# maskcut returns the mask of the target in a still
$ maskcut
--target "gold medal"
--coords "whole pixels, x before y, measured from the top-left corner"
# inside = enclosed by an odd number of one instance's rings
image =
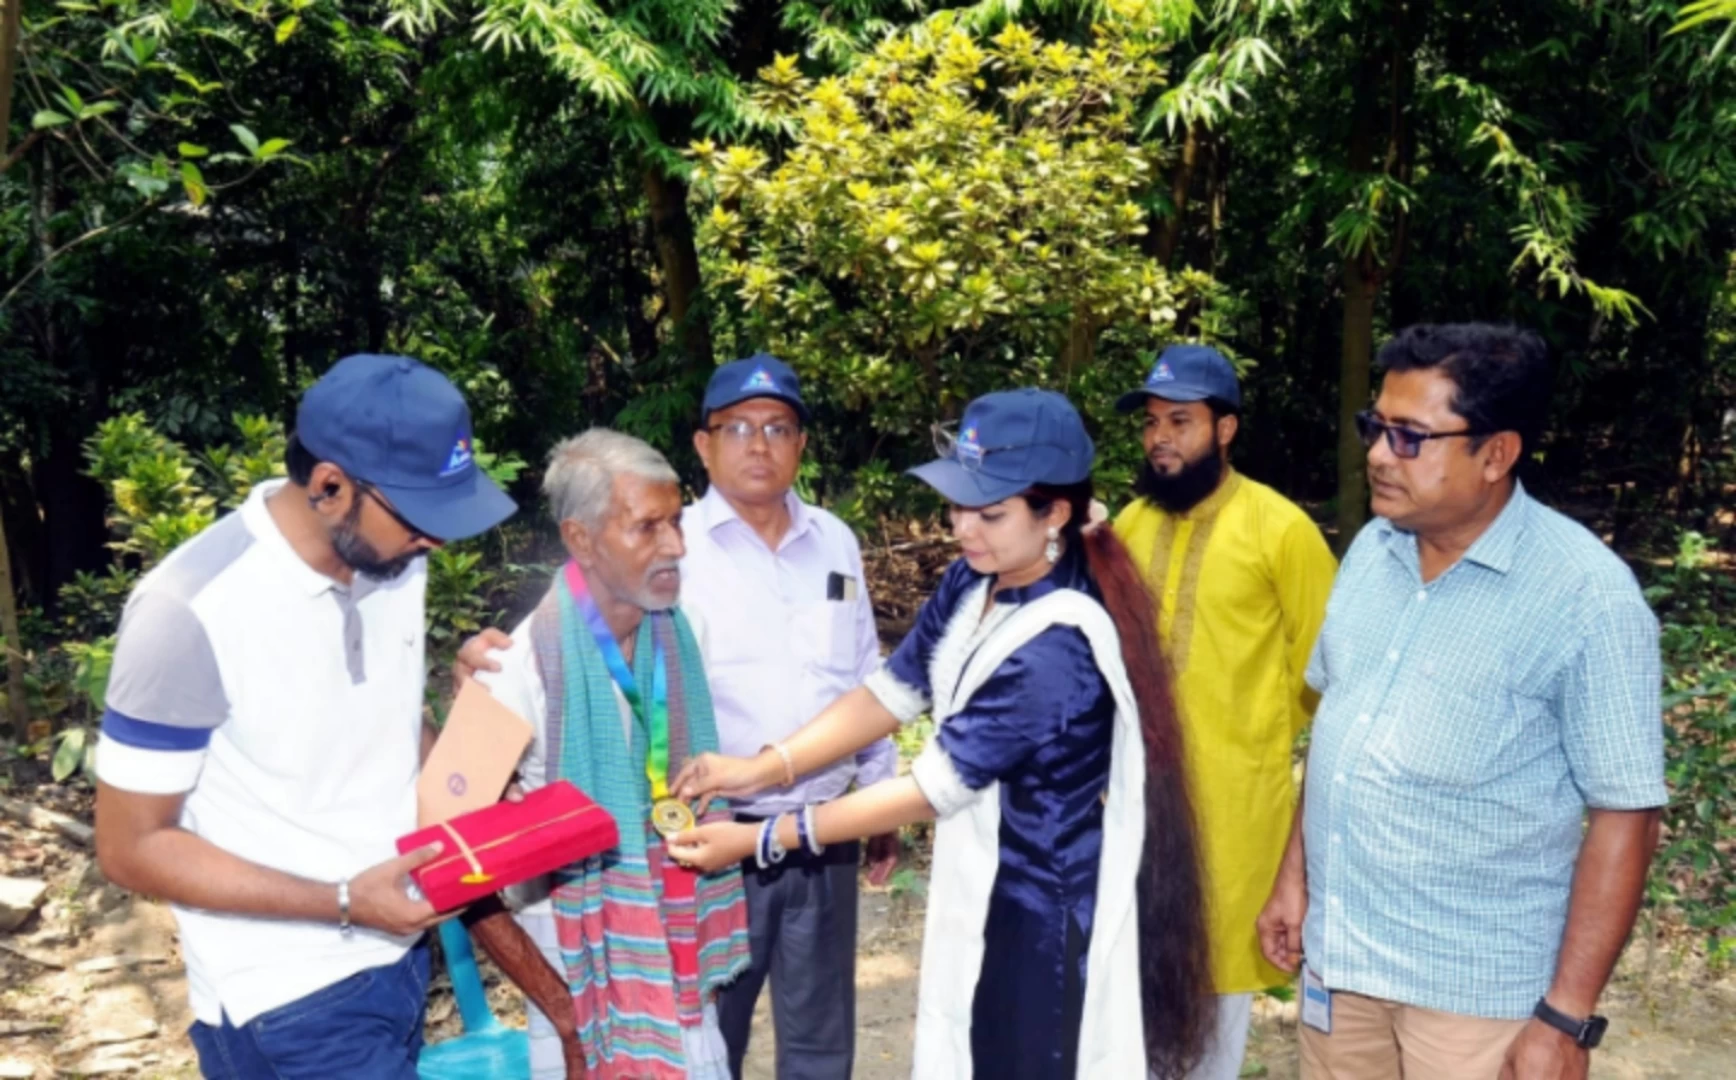
[[[666,798],[655,801],[651,811],[651,822],[655,830],[666,840],[695,827],[696,821],[694,814],[688,805],[674,798]]]

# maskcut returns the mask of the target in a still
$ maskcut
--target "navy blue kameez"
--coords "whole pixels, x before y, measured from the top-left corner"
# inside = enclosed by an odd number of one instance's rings
[[[977,1077],[1052,1080],[1074,1076],[1102,839],[1103,797],[1109,775],[1115,703],[1083,634],[1071,626],[1052,626],[1018,649],[939,730],[936,737],[965,786],[977,791],[1000,781],[999,865],[984,929],[984,957],[973,1000],[971,1047]],[[888,664],[889,673],[930,700],[934,653],[959,607],[983,579],[961,559],[950,567]],[[1045,578],[1022,588],[1004,590],[995,599],[996,606],[1026,604],[1060,588],[1072,588],[1098,598],[1081,555],[1069,550]]]

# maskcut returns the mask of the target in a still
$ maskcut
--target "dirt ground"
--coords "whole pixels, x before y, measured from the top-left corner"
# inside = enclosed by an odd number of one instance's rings
[[[1643,949],[1631,949],[1603,1003],[1612,1023],[1602,1051],[1595,1055],[1590,1075],[1597,1080],[1736,1080],[1736,973],[1713,979],[1696,962],[1654,951],[1650,993],[1646,989]],[[865,888],[861,901],[856,1080],[907,1080],[910,1074],[920,948],[921,904]],[[1293,1080],[1298,1077],[1295,1006],[1261,997],[1242,1077]],[[769,1011],[763,997],[744,1080],[773,1080],[775,1075]]]
[[[0,1080],[116,1075],[180,1080],[197,1076],[185,1029],[190,1020],[172,918],[165,908],[104,884],[82,846],[15,822],[0,823],[0,875],[34,874],[49,881],[49,893],[41,908],[13,934],[0,934]],[[1601,1080],[1714,1080],[1736,1077],[1736,976],[1712,977],[1678,950],[1657,950],[1648,981],[1643,948],[1632,949],[1606,1003],[1613,1023],[1605,1051],[1596,1056],[1591,1074]],[[922,916],[919,896],[865,887],[861,903],[857,1062],[858,1080],[901,1080],[909,1076]],[[1287,1080],[1297,1075],[1293,1007],[1262,998],[1245,1076]],[[764,1000],[746,1075],[752,1080],[774,1078],[774,1041]],[[458,1031],[450,994],[438,977],[429,1010],[429,1037],[438,1040]],[[492,977],[491,996],[506,1022],[522,1026],[523,1010],[513,989]]]

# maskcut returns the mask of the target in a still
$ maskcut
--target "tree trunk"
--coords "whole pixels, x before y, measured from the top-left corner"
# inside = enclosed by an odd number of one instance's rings
[[[1215,276],[1220,270],[1220,248],[1227,201],[1227,191],[1230,174],[1228,157],[1231,147],[1222,136],[1213,136],[1211,143],[1211,154],[1208,204],[1210,209],[1209,228],[1206,245],[1205,268]]]
[[[1357,434],[1353,417],[1369,404],[1374,309],[1379,286],[1376,256],[1368,250],[1346,252],[1342,267],[1343,313],[1340,350],[1337,485],[1337,544],[1340,554],[1347,550],[1367,518],[1366,452]],[[1373,142],[1382,58],[1372,38],[1372,28],[1365,28],[1353,89],[1351,133],[1348,148],[1348,171],[1353,181],[1374,171]]]
[[[0,512],[0,637],[4,637],[7,677],[7,713],[12,736],[18,739],[24,739],[28,722],[25,672],[18,614],[18,592],[15,587],[10,547],[4,521],[5,515]],[[4,0],[3,28],[0,32],[0,155],[4,154],[8,141],[14,67],[13,63],[19,27],[21,0]]]
[[[626,198],[617,174],[608,178],[607,185],[614,214],[612,237],[619,286],[624,300],[624,317],[630,354],[635,362],[644,362],[654,358],[656,351],[656,329],[653,320],[647,313],[648,286],[637,260],[643,233],[630,225],[626,208]]]
[[[286,433],[294,434],[300,393],[300,356],[304,346],[301,325],[300,294],[300,266],[298,249],[291,243],[286,267],[281,279],[283,294],[281,304],[283,330],[281,340],[282,349],[283,393],[279,400],[279,417]]]
[[[13,737],[19,739],[24,737],[29,719],[27,707],[23,646],[20,636],[17,596],[15,592],[10,553],[4,526],[0,521],[0,635],[4,635],[4,645],[6,654],[8,714]]]
[[[1097,340],[1100,327],[1097,319],[1089,311],[1076,311],[1069,326],[1061,348],[1062,389],[1064,393],[1070,391],[1073,378],[1080,372],[1089,368],[1094,361]]]
[[[0,525],[5,529],[12,560],[13,588],[21,608],[46,602],[44,587],[45,556],[40,511],[29,478],[22,453],[16,450],[0,456]]]
[[[668,312],[676,332],[678,344],[688,360],[706,370],[716,365],[709,322],[704,309],[699,261],[692,225],[686,208],[687,187],[684,181],[664,175],[655,163],[645,162],[643,178],[663,279],[662,283]]]
[[[1181,157],[1177,163],[1172,177],[1171,198],[1172,209],[1163,229],[1156,253],[1157,260],[1165,269],[1169,267],[1179,243],[1186,216],[1187,203],[1200,148],[1200,127],[1197,123],[1187,126]]]
[[[9,146],[9,137],[16,67],[17,46],[20,37],[22,0],[0,0],[4,7],[0,12],[0,158],[5,158]]]
[[[1353,257],[1345,259],[1343,280],[1344,304],[1340,374],[1338,468],[1337,546],[1341,555],[1347,549],[1367,519],[1366,453],[1355,428],[1355,414],[1368,406],[1371,384],[1373,322],[1378,283],[1365,269],[1361,258]]]

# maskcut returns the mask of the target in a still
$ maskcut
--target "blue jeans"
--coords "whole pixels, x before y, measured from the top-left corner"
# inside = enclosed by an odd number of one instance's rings
[[[237,1028],[224,1016],[220,1027],[196,1021],[189,1032],[199,1057],[202,1076],[214,1080],[414,1080],[423,1036],[423,1015],[430,974],[429,947],[425,938],[396,963],[369,969],[257,1017]]]

